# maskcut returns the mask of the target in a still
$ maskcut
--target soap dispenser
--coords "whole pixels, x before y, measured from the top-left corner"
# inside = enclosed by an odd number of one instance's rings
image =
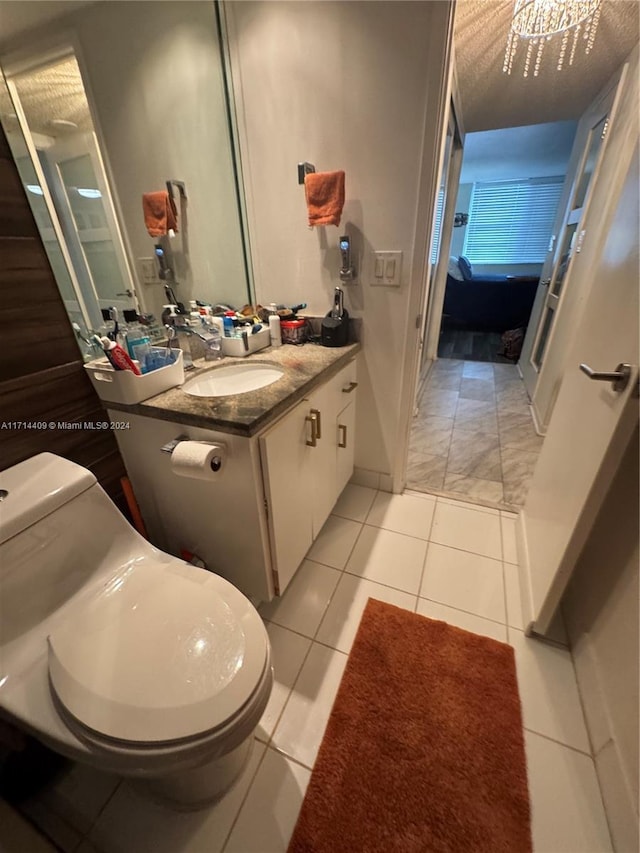
[[[322,322],[321,333],[321,342],[323,346],[332,347],[338,347],[345,346],[348,342],[349,315],[343,304],[343,292],[341,288],[336,287],[334,293],[334,300],[332,308],[325,317]]]

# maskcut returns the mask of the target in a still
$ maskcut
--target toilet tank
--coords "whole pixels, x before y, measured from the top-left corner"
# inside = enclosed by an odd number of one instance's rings
[[[123,570],[145,554],[157,551],[133,530],[89,471],[76,464],[49,453],[43,453],[0,473],[0,596],[0,684],[13,647],[29,636],[46,636],[57,618],[63,618],[65,605],[101,585],[116,572]]]
[[[88,470],[68,460],[50,453],[41,453],[22,462],[0,473],[0,544],[35,524],[89,488],[97,482],[95,476]]]

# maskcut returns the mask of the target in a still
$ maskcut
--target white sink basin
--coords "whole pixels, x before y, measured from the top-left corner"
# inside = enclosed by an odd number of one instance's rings
[[[202,397],[226,396],[249,392],[269,385],[281,378],[284,374],[283,370],[277,367],[261,364],[236,364],[217,368],[187,382],[181,388],[187,394]]]

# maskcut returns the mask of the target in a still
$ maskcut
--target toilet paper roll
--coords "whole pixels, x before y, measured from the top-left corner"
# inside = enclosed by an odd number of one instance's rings
[[[226,447],[222,444],[193,441],[181,441],[171,453],[171,464],[174,474],[184,477],[206,480],[212,480],[220,477],[225,467]]]

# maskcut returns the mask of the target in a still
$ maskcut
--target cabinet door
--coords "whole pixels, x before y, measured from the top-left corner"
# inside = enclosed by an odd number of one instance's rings
[[[354,449],[356,402],[354,397],[338,416],[336,426],[337,458],[337,492],[339,496],[352,476],[354,465]]]
[[[279,421],[259,439],[264,478],[273,569],[279,594],[283,593],[313,541],[311,484],[307,475],[310,451],[315,450],[306,444],[312,437],[312,425],[309,420],[309,403],[304,401]]]
[[[335,415],[335,392],[330,382],[312,393],[308,402],[310,414],[316,418],[316,445],[309,450],[308,484],[313,493],[312,518],[313,538],[316,538],[329,515],[336,501]]]

